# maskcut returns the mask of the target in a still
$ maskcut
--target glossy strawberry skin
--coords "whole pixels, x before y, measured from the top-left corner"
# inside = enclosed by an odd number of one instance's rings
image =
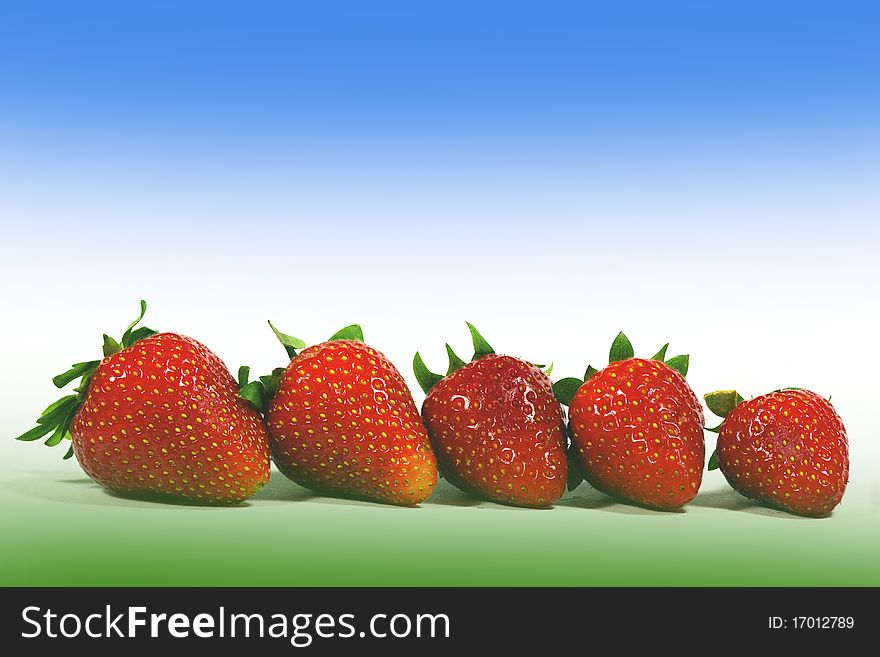
[[[100,485],[122,493],[159,494],[199,503],[237,503],[253,495],[268,481],[270,470],[268,439],[259,413],[237,395],[238,387],[220,358],[194,339],[171,333],[160,333],[137,342],[132,346],[102,360],[90,382],[87,395],[71,426],[74,453],[83,470]]]
[[[394,365],[375,349],[361,342],[348,340],[334,340],[305,349],[291,361],[270,404],[267,419],[273,458],[279,469],[293,481],[316,491],[401,505],[415,505],[429,498],[436,485],[437,473],[436,462],[424,427],[406,383]]]
[[[567,475],[562,408],[554,396],[549,378],[537,367],[519,359],[494,354],[481,357],[444,378],[429,391],[422,408],[422,414],[444,476],[459,488],[502,503],[531,507],[546,507],[559,499],[565,491]]]
[[[733,488],[747,497],[763,501],[793,513],[809,516],[828,515],[842,499],[848,480],[849,470],[848,443],[843,423],[829,402],[815,393],[805,390],[783,390],[758,397],[738,404],[722,422],[717,443],[717,452],[719,467]]]
[[[614,362],[588,379],[575,395],[569,407],[570,422],[573,444],[579,456],[585,479],[596,488],[608,494],[653,508],[672,509],[685,505],[695,497],[701,484],[705,452],[702,408],[692,389],[678,372],[656,360],[631,358]]]

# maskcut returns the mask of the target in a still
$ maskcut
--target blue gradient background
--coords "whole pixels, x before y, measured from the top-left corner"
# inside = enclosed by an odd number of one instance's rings
[[[408,365],[416,348],[439,370],[446,340],[466,353],[465,318],[477,324],[498,350],[556,364],[558,376],[580,375],[588,361],[601,364],[614,333],[624,328],[645,356],[670,339],[673,353],[692,353],[690,381],[699,393],[734,385],[748,395],[797,384],[832,396],[850,432],[853,461],[851,487],[838,514],[875,525],[880,511],[880,446],[875,418],[880,261],[880,8],[868,2],[399,2],[169,2],[5,2],[0,9],[0,266],[4,320],[1,330],[4,432],[16,436],[56,394],[48,380],[68,363],[97,356],[102,330],[119,335],[142,297],[150,300],[149,326],[193,334],[235,367],[246,361],[261,371],[282,363],[283,354],[262,321],[270,316],[285,330],[314,343],[355,320],[415,385]],[[39,467],[68,468],[37,446],[3,440],[0,447],[9,481],[40,477]],[[706,490],[727,490],[719,472],[706,474]]]

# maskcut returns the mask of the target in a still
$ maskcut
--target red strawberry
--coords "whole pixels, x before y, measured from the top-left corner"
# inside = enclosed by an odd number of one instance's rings
[[[544,507],[552,504],[564,494],[567,480],[564,427],[561,407],[554,397],[551,380],[537,366],[510,356],[497,355],[472,325],[468,324],[474,343],[475,353],[472,362],[465,364],[446,346],[450,362],[449,371],[445,377],[430,373],[417,352],[414,361],[415,374],[427,395],[422,408],[422,414],[444,476],[459,489],[503,503],[529,507]]]
[[[144,327],[134,330],[147,308],[142,300],[140,317],[127,329],[120,343],[104,335],[104,360],[76,364],[71,370],[52,379],[59,388],[82,376],[77,395],[66,396],[46,409],[36,428],[18,438],[31,441],[53,432],[45,444],[56,445],[66,438],[73,439],[66,458],[74,453],[83,470],[100,485],[125,494],[158,494],[201,503],[237,503],[255,494],[269,478],[269,453],[266,433],[258,412],[237,396],[238,386],[221,360],[198,341],[173,333],[157,333]]]
[[[563,379],[554,386],[561,401],[569,403],[570,431],[585,479],[596,488],[610,495],[653,508],[672,509],[685,505],[695,497],[701,483],[705,452],[703,432],[703,413],[698,399],[683,377],[687,373],[688,356],[680,356],[664,361],[667,345],[651,360],[635,358],[629,340],[621,332],[612,346],[609,366],[599,371],[588,368],[585,383],[575,379]]]
[[[261,381],[262,390],[243,390],[243,394],[267,404],[267,422],[273,459],[283,474],[303,486],[321,492],[402,505],[415,505],[429,498],[436,484],[436,461],[411,394],[398,370],[380,352],[364,343],[361,328],[352,324],[327,341],[295,353],[306,344],[273,329],[292,358],[288,367]]]
[[[711,393],[705,397],[708,407],[724,419],[720,426],[716,452],[710,460],[709,469],[719,468],[734,489],[747,497],[765,502],[792,513],[808,516],[827,516],[841,501],[848,481],[849,465],[847,437],[843,423],[828,400],[808,390],[784,389],[746,401],[733,390]]]

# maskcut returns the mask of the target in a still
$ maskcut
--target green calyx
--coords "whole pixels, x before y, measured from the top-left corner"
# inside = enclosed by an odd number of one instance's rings
[[[743,402],[744,398],[735,390],[720,390],[704,395],[704,399],[707,406],[711,412],[719,417],[724,418],[739,404]]]
[[[447,353],[448,363],[446,374],[442,375],[429,370],[419,352],[414,355],[413,362],[413,371],[422,390],[426,394],[440,381],[468,364],[456,354],[448,342],[445,347]],[[495,354],[495,350],[470,322],[466,322],[471,336],[474,353],[469,362],[475,361],[482,357]],[[548,376],[554,368],[552,363],[547,366],[535,364],[538,368],[543,370]]]
[[[583,378],[569,377],[561,379],[554,384],[554,392],[558,401],[563,405],[568,406],[579,388],[594,375],[599,371],[591,365],[588,365]],[[609,363],[625,360],[635,357],[634,349],[629,338],[621,331],[613,340],[609,353]],[[680,373],[685,378],[689,367],[689,355],[681,355],[668,358],[665,357],[670,343],[666,343],[651,359],[661,362]]]
[[[419,352],[414,355],[413,364],[414,373],[419,384],[425,394],[429,392],[431,388],[444,378],[468,364],[458,356],[447,342],[445,346],[448,359],[448,367],[445,375],[434,373],[428,369]],[[471,335],[474,352],[471,362],[487,355],[495,354],[495,350],[470,322],[465,322]]]
[[[238,371],[238,381],[239,391],[238,396],[252,404],[263,416],[267,412],[269,403],[277,392],[286,368],[280,367],[273,369],[269,375],[260,376],[253,381],[249,380],[250,374],[250,366],[241,366]],[[282,332],[274,326],[272,322],[268,321],[269,326],[283,347],[291,360],[297,357],[299,350],[306,348],[307,344],[302,340]],[[364,336],[361,326],[357,324],[351,324],[334,333],[327,341],[345,340],[364,341]]]
[[[729,413],[738,405],[745,400],[736,390],[720,390],[704,395],[704,399],[707,406],[712,413],[722,418],[726,418]],[[710,471],[719,468],[717,449],[712,454],[709,459],[707,467]],[[721,424],[715,427],[706,427],[706,430],[715,433],[720,432]]]
[[[239,397],[252,404],[261,414],[265,415],[270,401],[276,394],[285,370],[283,367],[276,368],[268,375],[261,376],[253,381],[249,381],[250,368],[246,366],[241,366],[238,373]]]
[[[63,397],[47,407],[38,419],[35,427],[15,439],[21,441],[30,442],[38,440],[48,435],[44,445],[54,448],[64,440],[71,440],[70,428],[76,414],[86,397],[91,379],[102,360],[93,360],[73,364],[71,368],[51,379],[59,390],[79,378],[79,383],[72,394]],[[154,329],[137,326],[143,318],[147,308],[146,301],[140,300],[140,313],[136,319],[128,325],[119,341],[107,335],[103,335],[102,351],[105,358],[130,347],[141,340],[157,333]],[[72,444],[68,449],[63,458],[68,460],[73,454]]]

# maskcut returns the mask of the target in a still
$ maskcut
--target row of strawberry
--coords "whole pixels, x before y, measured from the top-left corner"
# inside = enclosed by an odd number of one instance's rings
[[[470,323],[474,354],[466,363],[446,344],[449,363],[445,376],[429,371],[418,352],[413,361],[415,376],[426,394],[420,415],[402,375],[384,355],[365,343],[360,326],[346,326],[327,341],[310,347],[270,325],[290,358],[289,364],[251,382],[248,367],[239,368],[237,381],[214,353],[192,338],[138,326],[147,308],[142,300],[140,315],[117,341],[105,334],[102,359],[78,363],[52,380],[59,389],[79,379],[75,391],[46,408],[34,428],[17,438],[53,446],[71,440],[65,459],[75,455],[84,472],[104,487],[128,495],[160,495],[197,503],[231,504],[250,498],[269,480],[271,459],[286,477],[317,492],[411,506],[429,499],[440,475],[462,490],[485,499],[525,507],[548,507],[583,481],[618,499],[657,509],[681,508],[698,494],[705,464],[704,417],[700,402],[686,381],[689,356],[666,357],[668,344],[650,359],[638,358],[623,332],[614,339],[606,368],[587,367],[584,379],[567,378],[551,383],[549,368],[497,353]],[[808,390],[788,388],[746,401],[733,389],[705,395],[706,406],[721,417],[716,451],[709,460],[709,469],[719,467],[733,488],[748,497],[800,515],[827,516],[842,498],[848,479],[848,447],[844,426],[828,400]]]

